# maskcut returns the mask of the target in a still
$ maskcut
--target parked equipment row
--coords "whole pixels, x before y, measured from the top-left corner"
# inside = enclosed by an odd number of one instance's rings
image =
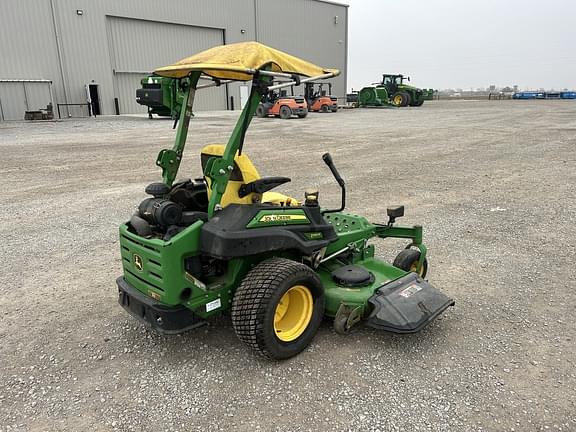
[[[284,119],[295,117],[300,118],[305,118],[309,112],[335,113],[338,109],[337,97],[331,94],[332,90],[332,83],[306,82],[304,89],[304,95],[294,96],[293,86],[290,96],[286,90],[276,91],[272,90],[263,95],[255,115],[261,118],[270,117],[278,117]],[[185,91],[180,82],[171,78],[155,76],[152,75],[141,80],[142,88],[136,90],[136,99],[137,103],[148,107],[148,115],[151,119],[153,115],[170,117],[174,119],[179,117]],[[327,85],[328,91],[324,90]]]

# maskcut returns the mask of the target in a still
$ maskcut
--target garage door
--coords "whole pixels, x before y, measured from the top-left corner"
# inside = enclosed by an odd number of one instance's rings
[[[223,30],[217,29],[107,16],[109,43],[114,76],[115,94],[119,101],[119,108],[121,114],[146,112],[146,108],[136,103],[135,94],[140,85],[140,79],[158,67],[170,64],[197,52],[224,43]],[[198,92],[195,99],[194,110],[219,110],[226,109],[226,92],[224,87],[203,90]]]

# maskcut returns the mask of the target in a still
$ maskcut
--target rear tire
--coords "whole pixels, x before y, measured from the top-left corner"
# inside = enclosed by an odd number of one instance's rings
[[[404,92],[397,92],[399,93],[394,94],[392,98],[392,102],[394,106],[401,107],[405,107],[409,105],[410,99],[408,94]]]
[[[279,111],[279,115],[281,119],[287,119],[291,118],[292,114],[292,110],[288,106],[284,105],[282,106],[281,106]]]
[[[331,110],[334,114],[335,113],[338,111],[338,107],[336,106],[332,106]]]
[[[298,114],[299,119],[300,118],[304,118],[306,117],[308,113],[306,112],[307,113]]]
[[[422,106],[424,102],[424,100],[422,99],[417,101],[416,101],[411,104],[411,106],[418,107]]]
[[[278,360],[290,358],[301,352],[310,344],[320,325],[324,314],[325,299],[322,284],[315,272],[305,265],[288,259],[275,257],[261,262],[248,273],[236,291],[232,305],[232,323],[238,338],[264,357]]]
[[[327,113],[329,112],[329,108],[328,105],[324,104],[321,107],[321,112],[323,113]]]
[[[416,272],[421,278],[425,278],[428,268],[428,263],[426,259],[424,261],[422,267],[419,272],[416,271],[417,265],[421,255],[420,251],[413,249],[405,249],[398,254],[394,260],[393,265],[407,272]]]
[[[256,116],[260,118],[262,118],[266,117],[266,110],[262,104],[259,104],[256,110]]]

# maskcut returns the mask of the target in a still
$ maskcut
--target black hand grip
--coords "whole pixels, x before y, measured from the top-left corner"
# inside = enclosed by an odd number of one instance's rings
[[[322,157],[323,161],[329,166],[333,165],[333,162],[330,153],[326,153],[322,155]]]
[[[321,156],[323,160],[329,168],[340,186],[343,187],[345,183],[344,181],[338,172],[334,164],[331,155],[328,153],[326,153]]]
[[[325,153],[322,157],[323,160],[329,168],[341,188],[341,205],[339,209],[323,210],[322,214],[338,212],[345,210],[346,194],[346,190],[344,181],[338,172],[334,164],[331,156],[329,153]]]

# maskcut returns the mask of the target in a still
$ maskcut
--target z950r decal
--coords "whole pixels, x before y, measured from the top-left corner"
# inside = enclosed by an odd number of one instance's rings
[[[280,222],[284,222],[302,220],[307,220],[306,216],[304,215],[283,215],[274,214],[270,215],[265,215],[260,218],[259,222],[265,223]]]

